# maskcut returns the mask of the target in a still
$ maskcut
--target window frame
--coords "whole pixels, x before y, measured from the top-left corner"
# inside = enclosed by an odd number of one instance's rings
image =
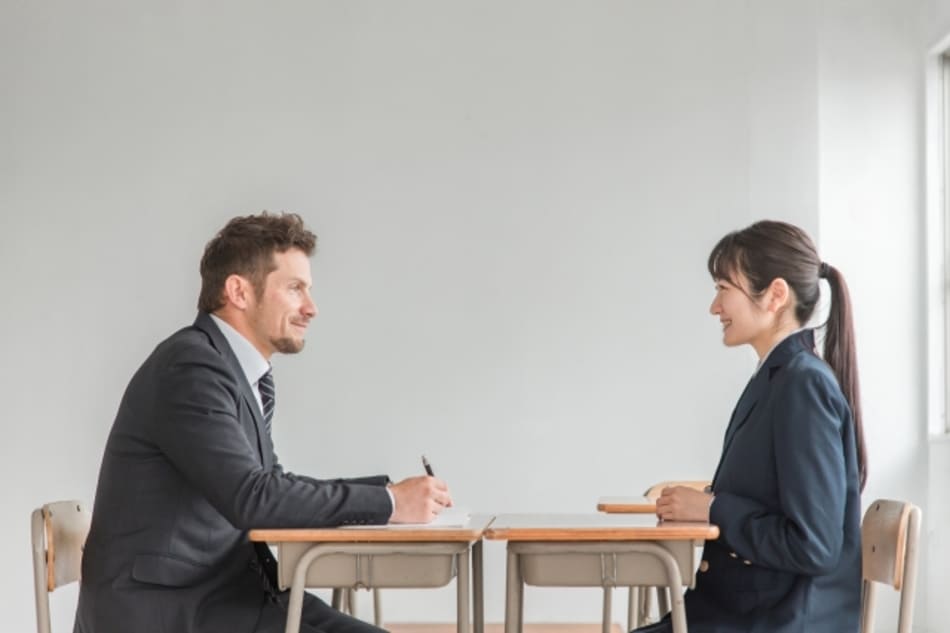
[[[950,187],[950,33],[928,52],[925,68],[925,125],[924,134],[926,183],[925,189],[926,303],[926,340],[924,354],[927,361],[927,429],[931,438],[950,441],[950,386],[946,383],[950,373],[950,202],[946,193]]]
[[[939,117],[937,159],[936,169],[939,179],[935,190],[936,204],[942,219],[943,229],[940,233],[942,240],[941,249],[943,260],[940,275],[942,291],[943,335],[942,379],[943,405],[938,418],[931,423],[938,435],[950,436],[950,418],[946,415],[950,408],[950,388],[947,384],[947,378],[950,374],[950,311],[950,255],[950,206],[946,192],[950,183],[950,160],[948,160],[948,148],[950,148],[950,120],[950,48],[940,51],[938,60],[940,81],[938,112]]]

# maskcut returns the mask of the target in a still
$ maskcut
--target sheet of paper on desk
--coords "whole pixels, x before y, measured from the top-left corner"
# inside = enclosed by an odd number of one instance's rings
[[[406,528],[445,527],[465,527],[469,524],[470,513],[467,509],[459,508],[454,506],[445,509],[432,521],[428,523],[399,523],[369,526],[365,525],[359,525],[341,526],[345,529],[362,529],[385,528],[395,529]]]
[[[444,527],[464,527],[468,524],[470,517],[470,513],[467,509],[454,507],[445,508],[432,522],[426,525]]]

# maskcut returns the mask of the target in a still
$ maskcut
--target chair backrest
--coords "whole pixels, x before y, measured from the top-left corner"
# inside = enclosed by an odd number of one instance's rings
[[[89,529],[91,515],[79,501],[61,501],[47,504],[33,511],[31,519],[31,531],[37,623],[38,633],[50,633],[49,593],[58,587],[80,580],[82,552]]]
[[[703,491],[712,483],[707,480],[673,480],[660,482],[652,486],[645,491],[644,496],[651,500],[656,500],[661,494],[663,489],[667,487],[678,486],[683,486]]]
[[[862,593],[861,632],[872,633],[874,629],[874,615],[876,583],[891,585],[896,590],[900,592],[900,608],[897,633],[910,633],[913,613],[918,554],[918,545],[921,517],[921,509],[911,504],[899,501],[879,499],[870,504],[864,516],[861,527],[862,545]]]

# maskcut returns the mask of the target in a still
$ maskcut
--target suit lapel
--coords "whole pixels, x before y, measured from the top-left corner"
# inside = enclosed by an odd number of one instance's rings
[[[209,336],[215,349],[222,355],[232,371],[240,388],[243,401],[242,405],[250,412],[253,421],[256,434],[258,456],[265,468],[269,468],[271,464],[272,447],[270,439],[265,432],[262,415],[251,387],[237,358],[224,336],[209,315],[200,311],[194,325]]]
[[[759,400],[768,393],[773,376],[796,354],[806,350],[814,350],[814,331],[809,329],[797,332],[789,336],[783,341],[771,352],[763,365],[750,380],[742,394],[731,417],[725,436],[722,454],[713,479],[713,490],[722,465],[726,459],[733,441],[740,430],[749,419]]]
[[[732,414],[724,439],[724,453],[728,447],[737,430],[745,423],[758,401],[759,396],[763,390],[762,379],[763,372],[759,371],[751,377],[744,390]]]
[[[725,434],[721,457],[713,478],[713,490],[722,465],[725,461],[732,443],[739,429],[745,424],[758,402],[760,395],[766,390],[768,373],[760,369],[748,382],[734,410]]]

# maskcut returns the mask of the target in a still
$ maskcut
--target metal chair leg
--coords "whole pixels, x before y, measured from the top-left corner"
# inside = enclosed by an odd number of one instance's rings
[[[627,631],[631,631],[640,626],[639,607],[641,588],[634,586],[628,587]]]
[[[379,588],[374,588],[373,591],[374,617],[374,624],[379,628],[383,628],[382,617],[381,594]]]
[[[664,616],[671,610],[670,601],[670,595],[668,589],[664,587],[656,587],[659,616],[660,620]]]
[[[653,598],[657,590],[655,587],[641,587],[639,601],[639,610],[640,626],[648,625],[654,622],[652,617],[653,603]]]

